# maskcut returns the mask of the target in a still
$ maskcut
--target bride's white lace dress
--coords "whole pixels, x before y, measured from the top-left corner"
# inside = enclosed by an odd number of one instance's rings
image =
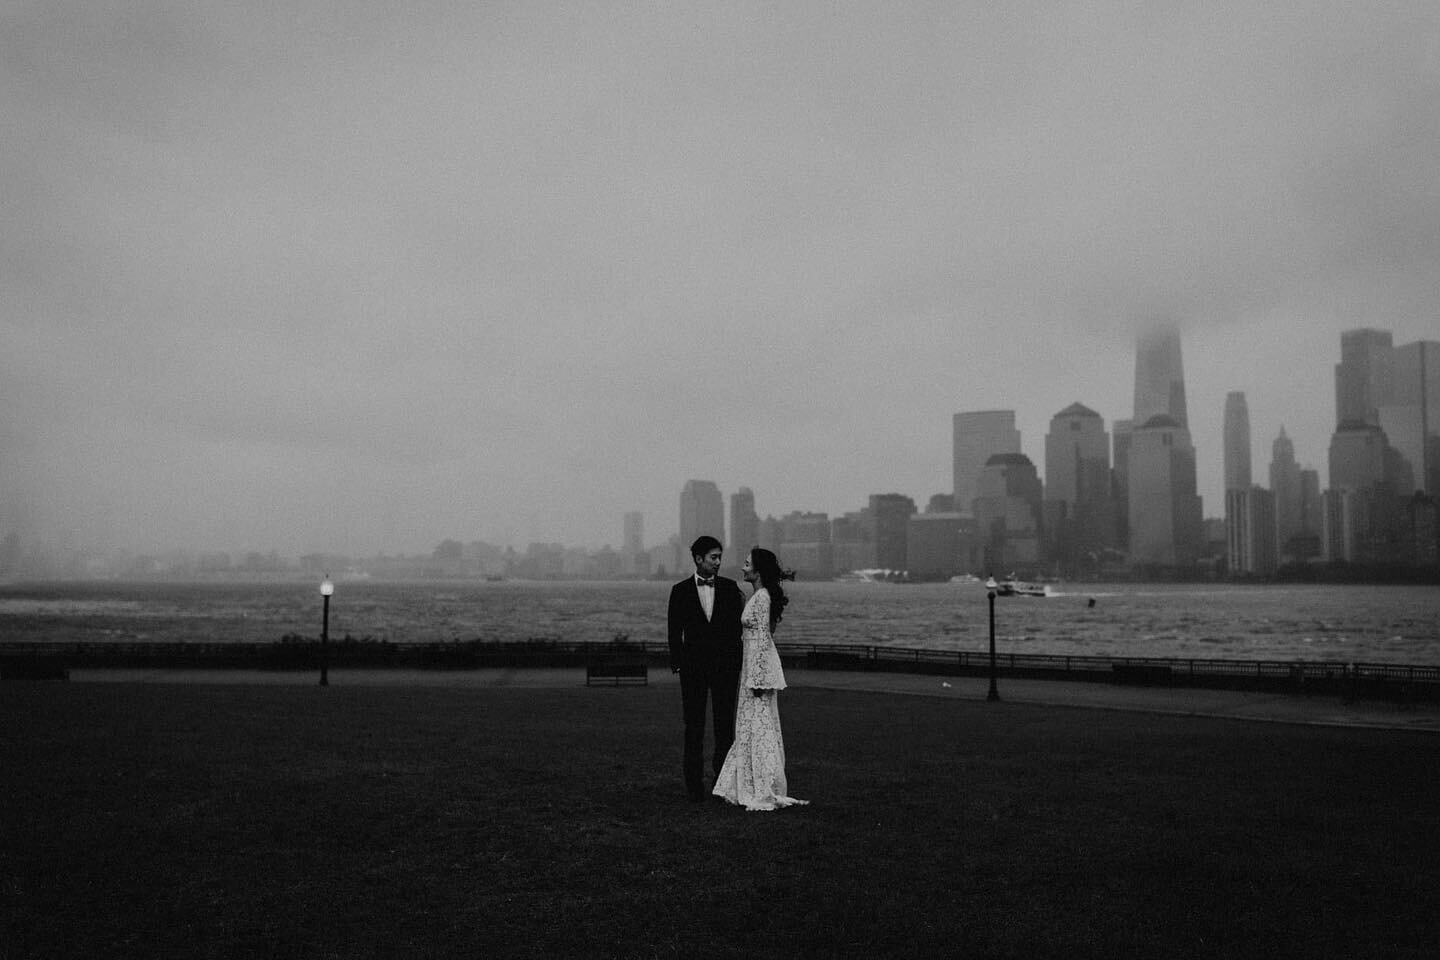
[[[748,810],[766,811],[807,802],[787,796],[784,747],[778,711],[778,691],[787,687],[770,628],[770,598],[767,590],[759,587],[747,602],[742,615],[743,660],[737,700],[735,738],[715,782],[713,793]],[[762,690],[760,697],[753,694],[756,689]]]

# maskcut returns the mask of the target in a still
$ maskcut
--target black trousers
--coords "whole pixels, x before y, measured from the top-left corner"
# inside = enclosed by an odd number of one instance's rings
[[[683,770],[686,789],[693,796],[704,796],[703,765],[707,696],[712,708],[714,750],[712,758],[713,773],[717,775],[733,742],[739,677],[739,665],[696,664],[684,667],[679,671],[684,719],[684,749]]]

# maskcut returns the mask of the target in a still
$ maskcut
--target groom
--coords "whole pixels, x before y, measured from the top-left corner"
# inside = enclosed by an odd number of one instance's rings
[[[683,773],[689,800],[702,803],[708,796],[703,779],[703,756],[707,695],[712,705],[714,732],[713,771],[718,774],[734,738],[736,703],[742,655],[740,616],[746,600],[735,581],[717,576],[723,553],[722,544],[712,536],[702,535],[690,546],[696,573],[672,586],[668,607],[668,636],[671,670],[679,674],[685,727]]]

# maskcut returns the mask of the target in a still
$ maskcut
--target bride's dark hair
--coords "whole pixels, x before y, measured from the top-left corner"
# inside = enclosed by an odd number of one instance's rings
[[[789,601],[781,585],[781,580],[795,580],[795,571],[782,568],[775,554],[765,548],[753,547],[750,553],[751,567],[756,573],[759,586],[767,590],[770,597],[770,628],[773,630],[783,617],[783,610]]]

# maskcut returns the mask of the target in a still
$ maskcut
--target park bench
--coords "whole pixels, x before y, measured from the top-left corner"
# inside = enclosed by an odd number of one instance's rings
[[[586,686],[602,683],[616,686],[626,684],[648,685],[648,664],[646,660],[632,657],[600,657],[588,662],[586,668]]]
[[[0,680],[68,680],[70,673],[62,656],[51,654],[17,654],[13,655],[0,656]]]

